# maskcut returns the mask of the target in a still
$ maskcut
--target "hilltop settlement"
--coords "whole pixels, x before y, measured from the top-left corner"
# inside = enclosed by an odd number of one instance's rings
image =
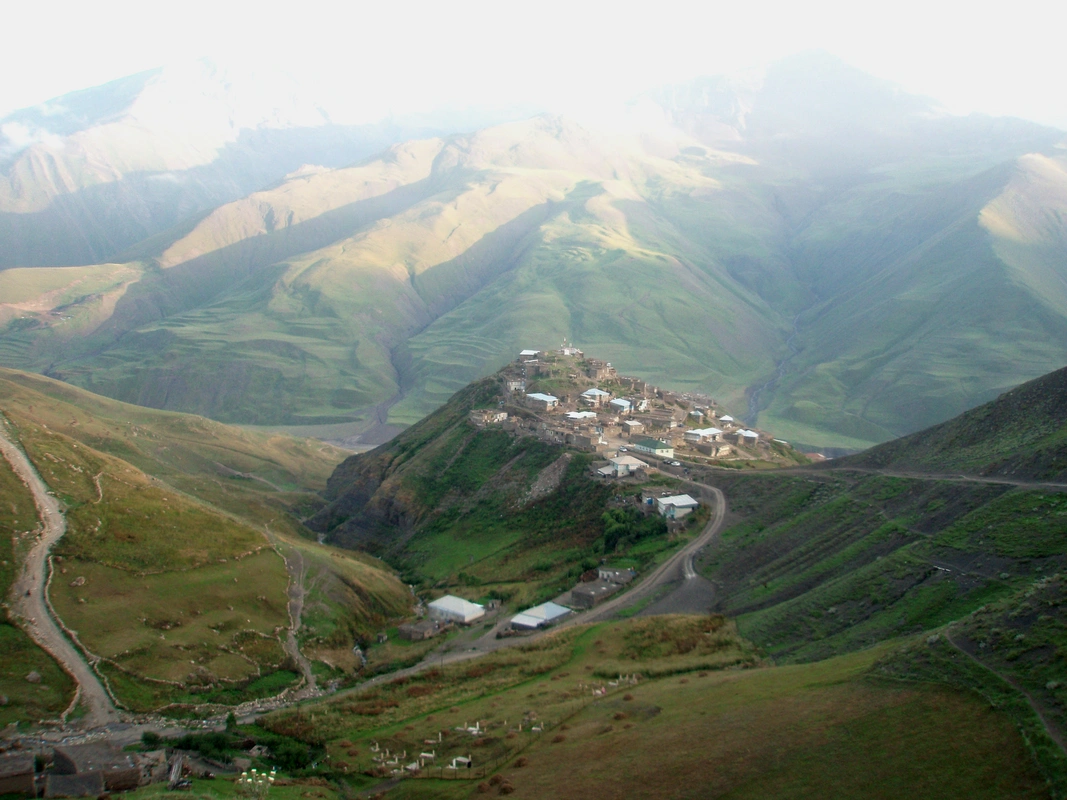
[[[551,443],[605,456],[605,461],[595,466],[598,475],[605,478],[628,477],[656,462],[679,467],[682,462],[735,467],[796,463],[800,455],[785,442],[771,437],[767,432],[748,428],[723,411],[712,398],[698,394],[669,392],[638,378],[620,375],[610,363],[586,356],[581,350],[565,343],[555,350],[524,349],[501,373],[502,393],[493,406],[473,409],[469,420],[478,427],[496,425],[516,435],[531,435]]]

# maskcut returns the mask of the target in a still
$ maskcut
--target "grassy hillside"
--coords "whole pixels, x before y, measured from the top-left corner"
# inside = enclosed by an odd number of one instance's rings
[[[1067,567],[1066,495],[997,485],[863,475],[842,469],[822,475],[725,475],[715,478],[739,520],[723,533],[721,545],[708,556],[704,570],[720,589],[717,601],[723,612],[737,617],[741,631],[779,658],[808,660],[870,645],[891,637],[916,633],[946,624],[995,599],[1005,598],[1043,576]]]
[[[843,460],[842,464],[905,471],[941,473],[957,472],[1022,480],[1061,482],[1067,477],[1067,367],[1019,386],[992,401],[947,422]]]
[[[546,116],[448,137],[407,141],[353,167],[304,167],[179,222],[122,254],[123,265],[16,271],[0,283],[17,287],[17,300],[0,308],[0,364],[48,374],[125,401],[245,424],[322,426],[376,445],[397,427],[414,423],[472,380],[490,373],[528,343],[571,339],[658,385],[706,392],[786,439],[809,446],[858,449],[929,426],[1067,361],[1067,294],[1063,289],[1067,179],[1057,131],[1017,120],[948,117],[926,99],[910,97],[832,59],[812,56],[777,66],[751,87],[707,79],[654,94],[671,124],[624,135]]]
[[[51,657],[41,651],[27,635],[9,621],[5,612],[0,628],[0,646],[5,654],[0,671],[0,694],[5,700],[0,706],[0,726],[14,722],[35,722],[42,719],[56,719],[66,710],[73,698],[74,683]],[[22,554],[28,550],[39,523],[32,495],[4,459],[0,458],[0,546],[0,597],[7,598]],[[25,679],[32,672],[37,672],[41,677],[40,683],[31,683]]]
[[[99,669],[120,701],[138,711],[171,704],[232,703],[279,692],[299,677],[282,646],[289,625],[288,592],[291,580],[304,580],[307,617],[298,638],[323,650],[310,655],[329,665],[328,648],[348,650],[390,619],[407,612],[410,600],[406,587],[368,559],[312,543],[290,509],[313,500],[340,451],[313,442],[234,429],[204,419],[128,406],[40,376],[5,371],[0,378],[0,405],[11,430],[48,485],[64,505],[69,531],[54,549],[56,571],[50,594],[60,618],[86,651],[101,658]],[[295,552],[299,568],[290,577],[282,556],[291,561]]]
[[[624,508],[615,495],[640,493],[636,484],[621,488],[592,479],[589,471],[593,455],[571,452],[528,435],[516,436],[499,428],[477,429],[467,421],[469,409],[496,404],[503,395],[502,376],[495,375],[470,384],[436,412],[377,449],[350,458],[337,467],[324,494],[329,503],[307,522],[330,542],[378,554],[402,570],[406,580],[479,598],[490,596],[514,601],[516,605],[549,599],[570,588],[582,572],[591,568],[605,555],[621,565],[646,566],[671,551],[704,524],[704,515],[695,515],[689,528],[671,536],[659,517],[644,517],[631,506]],[[521,418],[530,412],[508,405],[508,412]],[[532,488],[543,483],[545,490],[533,496]],[[660,485],[670,485],[672,479],[659,475]]]
[[[887,647],[809,665],[770,667],[755,658],[751,646],[718,617],[668,617],[595,626],[558,633],[533,645],[426,672],[305,709],[267,717],[268,728],[324,747],[331,758],[319,770],[354,789],[372,786],[374,743],[383,751],[436,751],[435,764],[389,792],[399,797],[462,797],[507,794],[523,797],[757,797],[894,796],[903,791],[918,797],[1048,797],[1045,775],[1007,715],[966,692],[927,684],[894,682],[871,676],[871,668]],[[637,685],[606,686],[621,664],[624,673],[642,676]],[[473,770],[439,769],[457,755],[473,756]],[[484,732],[475,737],[454,728],[479,720]],[[603,685],[607,696],[594,699],[591,689]],[[424,748],[422,740],[438,738],[443,741]]]

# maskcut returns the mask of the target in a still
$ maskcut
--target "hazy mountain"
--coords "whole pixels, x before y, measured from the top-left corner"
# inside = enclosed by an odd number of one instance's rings
[[[507,114],[474,111],[428,114],[421,118],[383,119],[346,109],[341,117],[283,74],[269,69],[240,69],[203,60],[145,72],[98,87],[75,92],[0,118],[0,266],[72,265],[114,260],[120,251],[187,218],[266,186],[305,164],[339,166],[359,160],[400,140],[469,128],[506,118]]]
[[[736,414],[746,412],[782,437],[812,445],[859,447],[931,425],[1067,361],[1064,209],[1067,199],[1061,132],[1018,120],[954,116],[830,58],[793,59],[749,79],[705,79],[645,96],[609,125],[545,115],[468,134],[406,141],[361,164],[341,168],[289,166],[286,177],[127,249],[121,264],[71,270],[9,270],[0,274],[2,363],[43,371],[128,401],[207,414],[228,421],[365,428],[385,422],[413,423],[475,377],[491,372],[522,347],[552,345],[564,336],[661,385],[708,390]],[[292,105],[290,116],[316,111]]]

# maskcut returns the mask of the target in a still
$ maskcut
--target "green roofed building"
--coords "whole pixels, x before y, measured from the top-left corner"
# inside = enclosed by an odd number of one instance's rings
[[[674,448],[669,444],[662,441],[649,438],[645,438],[637,441],[632,445],[633,449],[638,452],[651,454],[663,458],[673,458],[674,454]]]

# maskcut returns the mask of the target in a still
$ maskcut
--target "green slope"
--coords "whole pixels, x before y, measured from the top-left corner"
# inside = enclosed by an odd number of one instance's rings
[[[129,402],[198,413],[231,422],[299,426],[380,442],[399,425],[412,424],[470,381],[491,372],[529,342],[570,339],[661,385],[706,392],[784,438],[811,446],[857,449],[933,424],[1067,361],[1067,290],[1062,268],[1067,250],[1067,177],[1056,145],[1063,133],[1016,120],[949,117],[928,100],[911,97],[830,59],[813,57],[774,67],[759,85],[699,81],[655,95],[671,124],[622,135],[547,116],[452,137],[409,141],[354,167],[303,168],[272,186],[199,215],[126,251],[124,265],[2,274],[0,302],[0,364],[36,370]]]
[[[99,669],[122,704],[141,712],[174,704],[177,714],[201,704],[232,704],[280,691],[299,677],[283,648],[291,578],[282,559],[295,560],[308,584],[304,603],[309,613],[299,634],[311,657],[329,661],[337,648],[347,652],[389,620],[408,611],[409,593],[393,574],[368,559],[309,542],[294,509],[318,504],[316,494],[343,452],[317,442],[231,428],[203,418],[127,405],[38,375],[0,369],[0,407],[4,422],[63,506],[69,530],[53,549],[57,573],[49,594],[59,616],[87,651],[100,658]],[[11,713],[28,722],[48,696],[44,688],[39,697],[25,698],[13,691]],[[3,525],[25,527],[28,494],[13,492]],[[33,649],[8,631],[14,669],[31,662]],[[14,569],[24,546],[23,535],[8,538],[16,544],[6,569]],[[61,692],[65,681],[50,679],[44,685]]]
[[[842,460],[841,464],[892,470],[937,473],[965,473],[1019,480],[1063,482],[1067,476],[1067,367],[1019,386],[992,401],[942,424]]]

